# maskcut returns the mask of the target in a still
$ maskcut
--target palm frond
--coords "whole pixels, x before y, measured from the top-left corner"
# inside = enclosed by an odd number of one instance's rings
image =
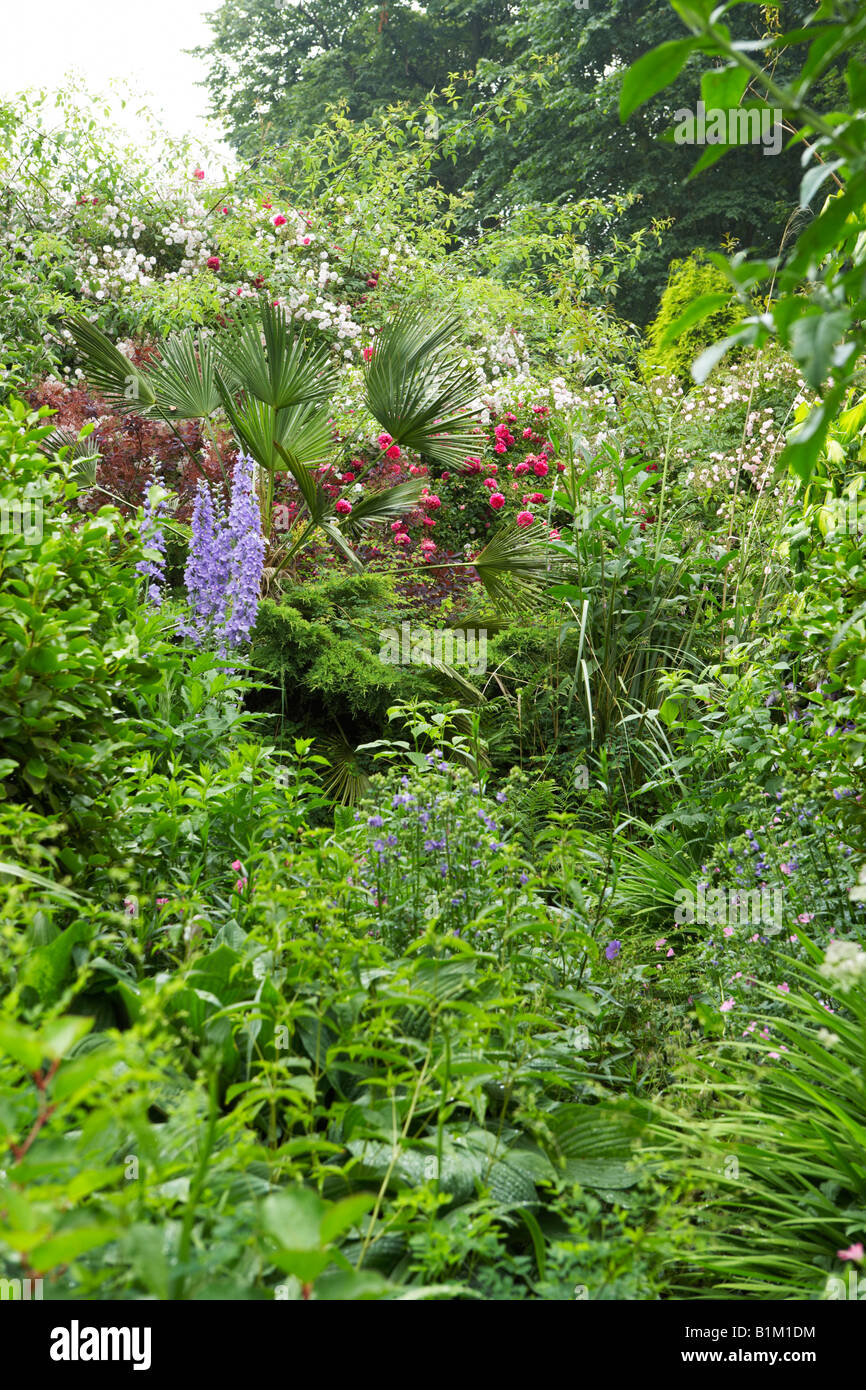
[[[159,360],[150,368],[149,378],[160,412],[177,419],[195,419],[209,416],[220,407],[221,399],[215,378],[216,356],[211,339],[188,329],[171,336],[160,348]]]
[[[84,362],[86,378],[90,386],[119,413],[132,412],[144,414],[152,410],[156,402],[156,396],[147,376],[132,364],[101,331],[80,315],[70,315],[64,321],[76,344]]]
[[[323,402],[333,394],[338,379],[327,346],[311,344],[303,334],[297,331],[284,310],[275,307],[266,297],[261,297],[257,310],[242,317],[239,331],[221,344],[220,354],[242,390],[280,412],[294,406]]]
[[[311,520],[318,525],[328,516],[333,513],[333,501],[321,486],[315,473],[297,461],[276,439],[273,444],[277,454],[284,462],[300,491]]]
[[[437,319],[415,310],[407,310],[395,317],[383,330],[365,370],[365,403],[373,416],[400,446],[411,448],[440,464],[456,466],[478,445],[473,428],[478,424],[478,376],[474,365],[461,365],[457,337],[458,319]]]
[[[352,504],[353,511],[344,524],[346,532],[353,535],[359,535],[362,529],[374,524],[392,520],[404,514],[419,502],[424,486],[423,481],[414,479],[385,490],[370,494],[359,501]]]
[[[41,441],[40,449],[48,455],[58,454],[62,450],[68,450],[68,458],[72,465],[75,474],[84,487],[91,488],[96,485],[97,466],[101,459],[100,452],[89,447],[86,439],[79,438],[76,431],[58,427]]]
[[[249,394],[243,392],[236,401],[221,371],[215,373],[217,387],[224,410],[239,441],[261,467],[272,473],[278,466],[281,458],[300,484],[299,474],[303,469],[326,461],[332,441],[325,409],[314,405],[300,405],[281,411]]]
[[[330,762],[330,767],[324,774],[324,789],[326,794],[342,805],[353,806],[362,798],[369,786],[369,779],[357,763],[357,753],[341,733],[324,736],[316,741],[316,749]]]
[[[472,562],[489,597],[501,608],[529,609],[538,600],[546,586],[555,582],[559,576],[559,566],[541,537],[535,538],[512,522],[495,533],[479,556]]]
[[[333,521],[323,521],[320,528],[336,546],[353,567],[359,572],[364,568],[361,561]]]

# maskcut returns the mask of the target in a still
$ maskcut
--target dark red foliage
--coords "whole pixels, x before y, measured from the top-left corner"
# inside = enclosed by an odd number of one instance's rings
[[[174,425],[132,413],[119,415],[102,399],[83,389],[47,382],[25,394],[33,407],[48,405],[54,413],[50,421],[56,427],[77,434],[85,423],[96,421],[96,429],[88,439],[101,458],[97,471],[97,487],[91,497],[90,505],[94,510],[109,501],[135,508],[141,503],[154,463],[159,464],[165,486],[179,496],[178,519],[189,520],[198,479],[205,478],[214,483],[222,480],[221,470],[209,441],[204,440],[197,421],[179,421]],[[229,472],[236,449],[230,433],[224,433],[219,439],[225,470]]]

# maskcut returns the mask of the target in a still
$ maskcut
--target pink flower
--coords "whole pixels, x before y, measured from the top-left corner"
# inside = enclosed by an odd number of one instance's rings
[[[505,504],[505,498],[500,492],[493,492],[489,499],[490,505],[494,510],[500,510]]]
[[[399,544],[403,546],[411,544],[411,540],[409,536],[406,532],[399,532],[394,537],[395,543]]]
[[[547,462],[543,459],[537,458],[533,465],[533,471],[537,476],[542,477],[548,474],[549,470]]]
[[[166,897],[157,897],[155,901],[157,907],[161,907],[167,904],[170,900]]]
[[[496,489],[497,485],[495,479],[491,478],[487,478],[483,480],[483,485],[492,491]]]
[[[392,522],[390,528],[394,533],[399,532],[403,530],[404,524],[403,520],[397,520]]]
[[[843,1261],[851,1260],[861,1264],[864,1259],[864,1245],[861,1241],[852,1245],[845,1250],[839,1250],[836,1252],[839,1259]]]
[[[207,259],[206,265],[210,269],[217,272],[220,268],[220,259],[218,255],[213,255]]]
[[[802,912],[797,918],[798,923],[805,925],[814,919],[814,913]]]
[[[347,515],[351,513],[352,507],[350,503],[345,499],[341,498],[335,503],[335,511],[341,515]]]
[[[734,927],[728,926],[723,929],[723,935],[728,938],[734,934]]]
[[[126,897],[124,900],[124,907],[127,915],[134,918],[138,913],[138,903],[136,897]]]
[[[309,236],[305,236],[302,240],[301,244],[308,247],[311,243],[311,239]]]
[[[232,862],[230,866],[232,870],[237,873],[242,871],[242,865],[241,861],[236,859],[236,860]]]
[[[363,348],[363,357],[365,361],[370,361],[375,354],[375,350],[372,346],[368,346]]]
[[[779,865],[781,872],[787,876],[791,876],[794,871],[794,867],[793,863],[782,863]]]
[[[429,556],[435,553],[437,547],[433,541],[429,539],[426,539],[421,542],[420,549],[425,555]]]
[[[670,948],[666,954],[667,958],[672,958],[675,954],[673,948]]]
[[[654,949],[657,951],[667,944],[666,938],[659,938],[654,944]]]
[[[240,894],[245,891],[247,884],[247,880],[244,876],[237,879],[235,886],[235,891]]]
[[[525,528],[531,526],[534,520],[533,514],[527,511],[521,511],[516,518],[517,525]]]
[[[464,461],[463,467],[466,472],[471,473],[477,473],[481,471],[481,462],[480,458],[473,456],[468,456]]]
[[[779,984],[778,988],[780,992],[786,993],[790,992],[790,987],[788,983],[784,982]]]
[[[399,445],[393,445],[386,450],[386,457],[389,459],[399,459],[401,455],[401,451]]]
[[[436,494],[429,494],[421,498],[422,505],[429,510],[438,510],[441,506],[441,499]]]
[[[277,214],[273,219],[273,224],[275,228],[279,228],[281,226],[286,225],[287,219],[281,214]]]
[[[499,440],[494,446],[494,451],[501,454],[507,452],[507,446]]]
[[[531,428],[527,427],[522,432],[522,438],[525,440],[532,438],[532,432]]]
[[[391,435],[385,432],[379,434],[377,441],[380,450],[384,450],[393,443],[393,439]]]
[[[515,465],[513,470],[515,476],[523,475],[529,471],[530,466],[528,462],[522,462]]]
[[[724,1001],[723,1001],[720,1007],[721,1012],[730,1012],[735,1006],[735,1001],[732,997]]]
[[[199,180],[204,180],[205,174],[203,170],[197,167],[193,172],[193,177]]]

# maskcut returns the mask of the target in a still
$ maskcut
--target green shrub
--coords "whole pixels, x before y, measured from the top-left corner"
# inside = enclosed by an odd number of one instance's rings
[[[3,749],[2,773],[5,796],[40,808],[84,817],[98,788],[116,772],[129,732],[124,723],[130,691],[156,685],[161,678],[157,660],[169,651],[162,638],[164,623],[139,608],[134,565],[141,549],[125,536],[125,525],[118,511],[106,507],[91,515],[79,513],[75,505],[79,490],[68,464],[46,457],[39,444],[52,431],[18,401],[0,412],[0,497],[8,523],[0,527],[0,641],[5,655],[0,672],[0,743]]]
[[[671,262],[667,286],[662,295],[658,313],[647,329],[649,345],[643,356],[644,363],[650,370],[676,376],[682,382],[691,384],[690,370],[693,362],[707,346],[729,333],[742,317],[742,311],[724,274],[707,260],[702,249],[696,249],[688,258]],[[699,323],[687,329],[672,342],[665,342],[665,335],[669,327],[701,296],[718,293],[731,295],[729,303],[723,304]]]

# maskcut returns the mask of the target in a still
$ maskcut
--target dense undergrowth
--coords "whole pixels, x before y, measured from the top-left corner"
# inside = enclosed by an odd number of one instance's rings
[[[0,1245],[6,1278],[43,1278],[46,1297],[90,1299],[642,1299],[847,1297],[866,1241],[866,1014],[864,400],[855,362],[826,394],[827,354],[789,314],[771,343],[766,321],[696,383],[690,360],[755,304],[757,283],[697,258],[677,270],[647,342],[615,314],[605,274],[565,277],[575,246],[552,231],[454,248],[436,185],[406,179],[408,152],[352,134],[343,178],[327,178],[328,129],[289,170],[279,153],[223,183],[176,147],[155,172],[103,140],[33,145],[32,112],[5,112],[6,132],[33,172],[1,237],[5,401],[0,412],[0,931]],[[863,256],[853,228],[832,224],[846,254],[821,263],[841,298]],[[710,295],[675,348],[669,324],[693,281]],[[806,469],[811,406],[831,401]]]

